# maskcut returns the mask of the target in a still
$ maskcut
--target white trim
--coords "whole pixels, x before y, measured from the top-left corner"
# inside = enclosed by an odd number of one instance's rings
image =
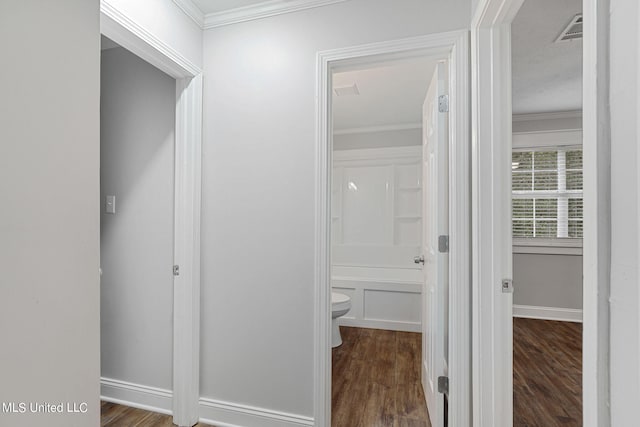
[[[551,112],[541,113],[519,114],[514,114],[512,117],[512,122],[533,121],[546,120],[563,119],[582,118],[582,110],[575,110],[573,111]]]
[[[472,321],[473,427],[509,427],[513,425],[512,294],[501,292],[501,280],[512,278],[511,207],[512,112],[511,103],[511,23],[524,0],[480,0],[471,24],[472,96],[472,243],[472,305],[473,317]]]
[[[346,135],[351,134],[370,133],[391,131],[408,130],[422,129],[422,123],[407,123],[405,124],[385,125],[364,127],[354,128],[349,128],[334,130],[333,135]]]
[[[213,13],[206,14],[204,18],[204,28],[205,30],[227,25],[250,21],[283,14],[339,3],[348,0],[271,0],[256,4]]]
[[[199,421],[203,423],[214,425],[220,427],[236,427],[245,426],[268,427],[291,427],[314,426],[314,420],[310,417],[262,408],[235,403],[221,401],[208,398],[201,398],[199,401],[201,415]]]
[[[386,330],[422,333],[421,322],[395,321],[388,320],[366,319],[340,318],[339,325],[344,326],[351,327],[368,328]]]
[[[449,342],[447,372],[450,387],[448,395],[449,415],[448,419],[451,426],[466,426],[472,424],[471,379],[471,314],[471,296],[469,290],[471,275],[471,217],[472,213],[471,200],[471,132],[469,112],[471,108],[470,93],[469,32],[465,31],[453,47],[450,62],[450,98],[449,131],[450,142],[449,155],[449,226],[450,233],[449,270]]]
[[[423,282],[418,282],[406,280],[405,281],[394,279],[388,279],[356,277],[334,276],[332,279],[332,287],[342,289],[353,289],[352,283],[367,283],[367,289],[380,290],[389,290],[389,284],[394,284],[394,291],[401,292],[418,293],[422,290]]]
[[[198,6],[195,5],[192,0],[173,0],[174,3],[191,19],[196,23],[200,29],[204,29],[204,24],[205,16]]]
[[[180,266],[180,274],[174,277],[174,294],[173,313],[174,317],[173,352],[174,422],[179,425],[192,425],[197,422],[198,416],[199,383],[200,363],[200,254],[201,184],[202,99],[202,75],[193,78],[177,80],[175,167],[175,216],[174,263]]]
[[[609,53],[609,28],[610,2],[606,0],[583,0],[583,17],[584,27],[583,50],[583,182],[584,192],[583,307],[583,361],[582,365],[583,415],[583,427],[607,427],[611,425],[609,377],[609,346],[610,312],[609,308],[611,251],[611,173],[610,168]]]
[[[100,29],[102,34],[156,67],[175,78],[192,77],[201,73],[201,69],[174,49],[155,36],[122,13],[107,0],[100,0]]]
[[[334,267],[344,267],[367,268],[392,269],[409,270],[418,270],[420,269],[413,266],[404,265],[382,264],[353,263],[347,262],[333,262],[332,265]],[[333,280],[337,279],[354,280],[359,280],[357,277],[353,278],[344,276],[342,277],[338,276],[334,276]],[[421,189],[417,188],[414,190],[417,191]],[[381,279],[376,279],[377,281],[381,281]]]
[[[331,324],[330,309],[330,227],[331,209],[329,196],[331,191],[332,142],[330,105],[331,93],[330,78],[333,67],[340,61],[355,62],[364,58],[421,54],[438,55],[449,60],[451,108],[450,119],[451,150],[450,163],[450,221],[452,232],[450,238],[452,250],[450,254],[450,324],[449,375],[451,387],[449,395],[449,419],[452,425],[470,425],[470,340],[469,271],[470,247],[469,236],[470,214],[469,198],[468,51],[468,31],[456,31],[319,52],[317,56],[316,186],[315,245],[315,265],[314,366],[314,416],[318,427],[328,426],[331,419],[331,364],[330,341]]]
[[[100,399],[104,401],[164,414],[172,415],[172,394],[171,390],[164,389],[142,385],[114,379],[101,377],[100,381],[101,393]]]
[[[538,147],[562,147],[573,146],[581,148],[583,143],[583,134],[582,130],[556,130],[552,131],[517,132],[512,133],[512,149],[522,149]]]
[[[582,239],[539,239],[513,238],[513,254],[537,254],[560,255],[582,255]]]
[[[513,238],[513,246],[553,247],[570,248],[581,248],[583,244],[582,239],[578,238]]]
[[[101,33],[176,79],[175,153],[174,236],[174,263],[180,266],[180,275],[174,277],[173,372],[173,406],[174,423],[181,426],[194,425],[198,419],[199,376],[200,276],[201,155],[202,135],[202,77],[201,70],[163,42],[121,13],[106,0],[102,0],[100,6]]]
[[[582,309],[559,308],[555,307],[530,306],[528,305],[517,305],[513,304],[513,317],[522,318],[527,318],[545,320],[572,322],[582,323]]]
[[[356,161],[379,160],[390,160],[406,159],[413,162],[420,161],[421,150],[421,146],[405,146],[403,147],[387,147],[367,149],[338,150],[333,153],[334,161]]]

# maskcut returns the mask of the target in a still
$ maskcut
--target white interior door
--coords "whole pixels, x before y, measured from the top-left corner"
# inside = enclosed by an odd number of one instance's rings
[[[438,377],[447,375],[448,319],[448,151],[448,112],[440,112],[439,103],[446,94],[446,63],[439,63],[428,89],[423,108],[423,198],[423,240],[422,247],[424,260],[423,270],[424,278],[422,336],[422,382],[432,427],[444,427],[444,396],[438,392]]]

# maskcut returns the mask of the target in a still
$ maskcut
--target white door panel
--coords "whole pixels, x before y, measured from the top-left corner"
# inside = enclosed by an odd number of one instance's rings
[[[447,112],[439,112],[439,97],[446,94],[446,64],[439,63],[428,89],[423,109],[423,210],[424,214],[423,239],[423,248],[424,264],[423,269],[425,288],[423,300],[423,309],[424,319],[422,325],[422,382],[432,426],[439,427],[444,426],[444,396],[438,392],[438,377],[446,375],[446,368],[448,312],[446,305],[448,300],[448,252],[439,252],[439,236],[448,236],[448,133]]]

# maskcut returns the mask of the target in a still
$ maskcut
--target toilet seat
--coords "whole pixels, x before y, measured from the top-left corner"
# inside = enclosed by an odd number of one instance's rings
[[[351,306],[351,300],[349,296],[340,293],[332,292],[331,297],[332,307],[332,311],[337,311],[348,310]]]

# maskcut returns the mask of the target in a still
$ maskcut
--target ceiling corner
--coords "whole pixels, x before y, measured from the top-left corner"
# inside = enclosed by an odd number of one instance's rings
[[[200,29],[204,29],[205,17],[204,13],[200,9],[199,7],[194,4],[192,0],[173,0],[174,4],[176,4],[182,11],[184,13],[198,25]]]

